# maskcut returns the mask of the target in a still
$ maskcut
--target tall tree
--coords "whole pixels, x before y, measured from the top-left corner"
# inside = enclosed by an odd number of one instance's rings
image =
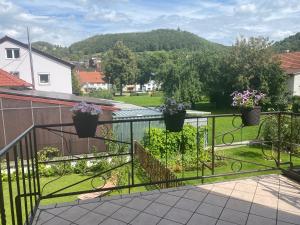
[[[267,100],[266,107],[272,107],[276,109],[282,109],[287,103],[287,99],[286,78],[284,73],[281,69],[279,60],[275,57],[271,48],[271,43],[265,38],[255,38],[254,37],[247,39],[243,38],[237,41],[229,54],[224,57],[222,63],[218,77],[215,84],[219,89],[214,92],[218,95],[220,102],[228,102],[230,93],[236,90],[256,89],[264,93],[268,96]]]
[[[75,73],[73,69],[71,73],[72,85],[72,90],[73,94],[78,95],[82,94],[81,93],[80,85],[79,82],[78,78]]]
[[[103,64],[105,75],[106,80],[110,82],[118,87],[122,96],[123,90],[123,85],[135,82],[136,76],[138,71],[137,66],[136,58],[134,53],[130,49],[124,45],[122,41],[118,41],[103,57]]]
[[[172,97],[182,102],[190,103],[193,109],[196,103],[200,100],[203,90],[202,88],[203,84],[199,79],[198,73],[193,63],[193,59],[192,54],[186,53],[180,54],[176,53],[165,63],[161,65],[160,70],[160,76],[163,81],[163,85],[162,86],[166,97]]]

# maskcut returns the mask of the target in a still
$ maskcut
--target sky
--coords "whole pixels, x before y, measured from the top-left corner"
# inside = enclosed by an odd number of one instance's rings
[[[232,45],[238,37],[263,36],[275,41],[280,40],[295,33],[300,32],[300,0],[0,0],[0,36],[8,35],[21,41],[26,41],[26,26],[30,27],[31,41],[45,41],[64,46],[68,46],[73,43],[97,34],[148,31],[161,28],[180,29],[194,33],[208,40],[226,45]]]

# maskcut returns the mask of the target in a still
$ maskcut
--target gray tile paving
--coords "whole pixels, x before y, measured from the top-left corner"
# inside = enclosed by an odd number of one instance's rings
[[[165,218],[179,223],[186,224],[186,222],[190,219],[193,214],[193,213],[188,211],[176,208],[172,208],[167,214],[165,217]]]
[[[129,195],[117,196],[93,199],[40,207],[34,221],[33,225],[67,225],[71,224],[78,225],[158,225],[177,225],[181,224],[194,225],[273,225],[289,225],[296,224],[300,225],[300,184],[280,175],[266,175],[263,176],[218,183],[193,186],[185,186],[177,188],[159,190]]]

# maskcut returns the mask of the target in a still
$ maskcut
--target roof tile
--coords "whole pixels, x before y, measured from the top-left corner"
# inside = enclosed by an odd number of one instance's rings
[[[31,84],[5,71],[1,69],[0,70],[0,86],[3,87],[30,87],[31,85]]]
[[[92,72],[84,71],[79,71],[78,74],[79,76],[79,80],[81,84],[90,83],[105,83],[104,78],[104,77],[103,73],[96,71]]]

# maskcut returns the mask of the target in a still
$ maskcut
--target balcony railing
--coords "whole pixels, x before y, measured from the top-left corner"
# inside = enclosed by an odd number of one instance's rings
[[[70,137],[75,136],[74,124],[52,124],[31,126],[18,137],[0,151],[0,198],[1,220],[2,224],[32,224],[36,212],[42,200],[51,199],[68,196],[75,196],[92,193],[104,194],[108,191],[125,190],[133,193],[137,187],[163,188],[198,182],[214,181],[220,177],[276,171],[281,171],[297,176],[297,169],[300,164],[299,143],[300,114],[285,112],[269,112],[261,114],[261,123],[257,126],[245,127],[240,123],[239,114],[207,115],[187,118],[186,122],[191,124],[188,129],[176,134],[168,132],[164,129],[163,118],[108,121],[98,121],[97,136],[90,138],[90,142],[101,144],[84,154],[69,148]],[[43,135],[48,132],[62,137],[66,146],[67,151],[56,156],[44,158],[40,157],[39,153],[43,146],[51,146],[51,144],[38,144],[39,135]],[[69,174],[74,165],[90,171],[70,183],[63,182],[57,183],[60,179]],[[51,168],[53,165],[59,172],[52,177],[46,179],[43,169]],[[84,191],[81,185],[90,182],[90,186],[85,185]],[[49,190],[45,191],[52,183],[56,183]],[[106,185],[109,181],[114,185]],[[207,122],[206,126],[203,121]]]

